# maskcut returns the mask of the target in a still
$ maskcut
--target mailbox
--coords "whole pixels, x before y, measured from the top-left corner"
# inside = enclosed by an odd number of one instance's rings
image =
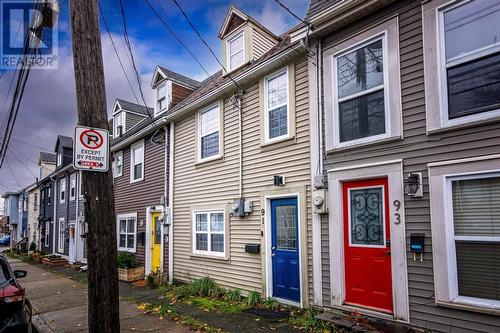
[[[425,239],[425,234],[421,233],[412,233],[410,236],[410,250],[413,252],[414,256],[414,260],[415,262],[417,258],[417,254],[419,254],[421,263],[423,260],[424,245]]]
[[[248,253],[256,254],[260,253],[260,244],[246,244],[245,247],[245,252]]]

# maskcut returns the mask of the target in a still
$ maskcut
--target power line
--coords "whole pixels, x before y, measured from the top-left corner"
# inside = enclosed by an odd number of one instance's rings
[[[16,160],[18,162],[35,178],[36,180],[37,176],[23,163],[22,162],[15,153],[13,149],[12,151],[12,146],[8,147],[11,148],[10,150],[12,154],[12,155]]]
[[[52,150],[45,147],[43,147],[30,143],[17,138],[11,138],[14,140],[24,144],[29,145],[36,148],[41,149],[43,150],[41,151],[48,151]]]
[[[209,72],[207,70],[201,63],[197,58],[188,48],[182,41],[175,33],[168,23],[157,11],[151,4],[148,0],[144,0],[161,21],[170,33],[179,43],[191,56],[195,60],[208,76],[210,76]],[[160,2],[160,7],[163,11],[163,8]]]
[[[112,46],[117,57],[118,61],[127,81],[133,95],[138,104],[140,104],[139,100],[131,83],[123,64],[120,56],[117,50],[116,46],[112,37],[103,11],[99,0],[98,2],[99,10],[106,30],[109,38],[111,42]]]
[[[299,21],[307,25],[310,30],[313,30],[311,23],[301,18],[293,12],[290,8],[285,5],[279,0],[274,0],[274,1],[291,15]]]
[[[19,154],[26,159],[31,162],[38,167],[38,162],[35,161],[26,155],[19,149],[14,146],[10,145],[12,146],[9,146],[9,148],[13,149]]]
[[[19,187],[22,187],[20,183],[15,175],[11,166],[8,159],[5,160],[10,171],[15,181]]]
[[[177,0],[173,0],[173,1],[189,24],[194,31],[216,60],[226,73],[227,77],[234,83],[239,91],[242,91],[238,84],[229,74],[225,67],[221,62],[212,49],[201,35],[197,29],[190,20],[180,5]]]

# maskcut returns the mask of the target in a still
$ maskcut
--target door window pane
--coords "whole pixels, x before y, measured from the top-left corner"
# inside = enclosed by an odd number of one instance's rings
[[[285,205],[283,206],[276,206],[276,245],[277,249],[284,250],[297,250],[297,226],[296,205]]]
[[[161,244],[161,224],[158,217],[155,217],[154,228],[154,244]]]
[[[383,193],[382,188],[368,188],[364,189],[354,189],[350,190],[349,201],[350,199],[350,221],[351,239],[350,243],[353,245],[375,245],[379,246],[384,245],[384,225],[383,202]]]
[[[356,139],[385,133],[384,91],[382,90],[355,98],[339,103],[340,142],[350,141]]]
[[[341,98],[373,88],[383,84],[384,79],[383,74],[383,61],[382,40],[378,40],[372,43],[338,58],[337,65],[338,97]]]
[[[446,53],[446,58],[449,59],[480,49],[497,45],[500,43],[500,12],[500,3],[496,0],[476,0],[467,2],[444,13],[444,25]]]

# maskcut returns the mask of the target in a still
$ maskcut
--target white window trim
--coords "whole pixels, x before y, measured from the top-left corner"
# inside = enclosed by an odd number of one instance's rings
[[[227,237],[226,228],[226,214],[224,208],[219,208],[215,209],[210,209],[194,210],[192,216],[192,250],[193,254],[214,257],[220,257],[225,258],[226,256]],[[222,213],[223,217],[223,224],[224,228],[222,232],[211,232],[210,227],[210,213]],[[211,251],[211,234],[222,234],[224,237],[224,252],[219,252]],[[207,232],[196,232],[196,214],[207,214]],[[207,251],[199,250],[196,249],[196,234],[198,233],[207,234]]]
[[[76,180],[76,173],[73,173],[70,177],[69,197],[70,202],[71,201],[74,201],[76,198],[77,189]],[[74,188],[74,194],[72,194],[72,188]]]
[[[61,237],[61,234],[65,232],[63,230],[62,232],[65,221],[64,217],[60,217],[58,221],[58,251],[59,253],[63,253],[64,251],[64,244],[65,238],[64,240],[64,233],[63,235],[63,237]],[[62,248],[61,246],[62,244]]]
[[[133,183],[138,182],[144,180],[145,176],[145,148],[144,139],[141,140],[131,145],[130,150],[130,183]],[[143,156],[142,169],[142,177],[137,179],[134,179],[134,164],[135,166],[134,150],[140,147],[142,147]]]
[[[57,159],[57,166],[61,166],[62,164],[62,159],[63,161],[62,154],[63,153],[59,152],[56,157]]]
[[[390,119],[391,107],[390,109],[388,86],[388,77],[389,73],[387,36],[385,31],[383,33],[372,37],[360,43],[356,44],[333,55],[332,56],[332,70],[333,68],[332,77],[333,97],[334,103],[333,107],[334,115],[334,147],[339,148],[347,147],[381,140],[391,137]],[[338,97],[337,76],[337,70],[338,58],[379,40],[382,40],[383,74],[383,84],[346,97],[340,98]],[[384,89],[384,106],[385,128],[385,133],[366,137],[352,140],[344,142],[340,142],[340,137],[339,104],[344,101],[353,99],[357,97],[366,95],[370,93]]]
[[[347,39],[329,48],[324,51],[325,97],[326,147],[327,151],[340,150],[356,146],[369,144],[402,138],[402,111],[399,47],[399,29],[398,18],[394,17],[374,25],[373,27]],[[338,103],[336,81],[336,58],[368,44],[378,39],[382,39],[384,75],[384,95],[386,127],[386,133],[358,139],[340,143],[340,132],[338,126]]]
[[[45,238],[44,242],[45,247],[48,247],[49,245],[50,230],[50,226],[51,222],[50,221],[46,221],[45,224]]]
[[[66,201],[66,180],[67,179],[63,178],[58,181],[59,189],[59,203],[65,203]],[[63,196],[63,192],[64,194],[64,199]]]
[[[170,103],[172,102],[172,81],[168,80],[165,81],[160,83],[155,89],[155,100],[154,115],[155,117],[167,111],[168,111]],[[167,95],[165,96],[166,104],[166,108],[164,109],[159,109],[159,93],[160,89],[165,86],[166,86]]]
[[[485,158],[474,158],[451,161],[447,163],[428,163],[429,173],[429,181],[430,201],[438,203],[431,206],[431,218],[434,271],[435,297],[437,304],[460,307],[469,307],[476,310],[498,312],[500,308],[500,301],[484,299],[458,295],[458,282],[456,262],[456,254],[454,229],[451,184],[451,180],[481,178],[500,175],[500,155],[492,155]],[[460,237],[473,240],[479,237]],[[490,238],[480,237],[484,242]],[[434,223],[439,220],[443,223]],[[493,236],[494,240],[499,239]]]
[[[227,39],[226,44],[226,52],[227,66],[228,72],[230,72],[242,66],[246,63],[246,56],[245,41],[246,43],[245,36],[245,30],[243,29],[234,33],[234,36],[231,37]],[[230,48],[231,42],[240,37],[242,37],[242,50],[238,52],[243,52],[243,62],[235,67],[231,67],[231,53]]]
[[[79,172],[78,175],[78,184],[79,182],[78,188],[78,192],[79,198],[83,198],[83,176],[82,172]]]
[[[118,214],[116,218],[117,243],[118,251],[135,253],[137,248],[137,213],[128,213],[124,214]],[[134,218],[135,221],[134,226],[134,246],[133,248],[121,247],[119,242],[120,236],[120,231],[119,227],[120,227],[119,223],[120,219],[124,219],[127,220],[130,218]],[[127,234],[125,235],[129,234],[131,233],[125,233]]]
[[[454,119],[449,119],[447,89],[446,68],[447,70],[444,37],[444,12],[457,7],[469,1],[469,0],[437,0],[423,3],[423,11],[424,71],[427,129],[428,133],[455,127],[468,126],[474,123],[479,123],[500,117],[500,109],[492,110],[470,115],[464,116]],[[455,65],[461,59],[471,59],[491,53],[498,50],[498,48],[492,48],[487,51],[486,50],[478,51],[472,53],[454,58]]]
[[[115,120],[117,117],[121,118],[122,134],[122,135],[125,134],[126,130],[125,128],[126,120],[126,112],[122,110],[120,110],[113,115],[113,137],[119,137],[117,127],[118,129],[118,125],[117,125]]]
[[[222,129],[223,105],[219,100],[218,102],[207,107],[199,111],[196,116],[197,130],[197,160],[200,164],[200,162],[206,162],[218,159],[222,157],[222,151],[223,147],[222,142],[223,142],[222,137],[223,133]],[[219,134],[219,149],[218,154],[209,157],[203,158],[201,156],[201,130],[202,126],[201,119],[202,114],[218,107],[219,113],[219,126],[218,130]]]
[[[123,151],[119,151],[114,153],[113,170],[113,174],[114,178],[121,177],[123,174],[123,155]],[[120,173],[117,173],[116,170],[116,166],[117,166],[116,162],[119,155],[121,158],[121,169]]]
[[[285,139],[291,137],[291,118],[290,120],[291,114],[290,109],[291,105],[290,96],[290,84],[289,71],[288,66],[264,78],[264,116],[265,122],[264,126],[265,136],[265,143],[271,143]],[[269,119],[268,96],[268,82],[273,79],[284,74],[286,77],[286,95],[286,103],[276,106],[273,110],[286,105],[287,107],[287,133],[283,135],[273,138],[269,138]]]

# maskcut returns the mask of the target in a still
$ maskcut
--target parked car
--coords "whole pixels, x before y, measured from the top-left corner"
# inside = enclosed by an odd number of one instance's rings
[[[0,246],[9,246],[10,244],[10,235],[7,235],[0,237]]]
[[[5,333],[12,332],[31,332],[32,310],[31,305],[25,294],[25,289],[19,285],[18,280],[26,276],[28,272],[21,270],[13,270],[4,255],[0,255],[0,332]]]

